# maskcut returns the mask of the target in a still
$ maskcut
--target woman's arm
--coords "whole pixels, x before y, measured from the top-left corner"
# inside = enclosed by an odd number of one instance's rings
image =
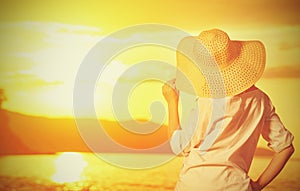
[[[178,105],[179,95],[178,91],[175,86],[175,79],[174,79],[165,83],[162,88],[162,92],[164,97],[168,104],[169,123],[169,137],[171,137],[175,130],[179,129],[180,128],[180,124],[178,110]]]
[[[175,101],[170,101],[169,103],[168,101],[168,105],[169,121],[169,126],[168,130],[169,138],[172,136],[175,130],[180,129],[180,125],[178,111],[178,100],[177,102]]]
[[[258,181],[253,181],[251,182],[253,190],[254,191],[259,191],[265,187],[278,175],[285,165],[293,153],[294,152],[294,148],[293,145],[291,145],[280,152],[275,154],[267,167],[257,180]]]

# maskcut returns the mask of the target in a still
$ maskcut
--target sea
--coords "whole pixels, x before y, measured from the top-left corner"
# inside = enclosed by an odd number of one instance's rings
[[[161,154],[105,154],[100,156],[96,154],[92,153],[68,152],[63,152],[52,154],[22,155],[0,156],[0,190],[3,191],[170,191],[174,189],[182,164],[182,158]],[[300,176],[299,159],[291,159],[278,177],[263,190],[266,191],[300,191]],[[255,157],[252,164],[249,174],[250,177],[257,178],[271,159],[270,157]],[[157,163],[149,164],[145,162],[145,166],[139,166],[135,167],[130,161],[138,159],[142,162],[138,163],[143,165],[142,161],[152,161],[159,158],[164,160],[157,160]],[[120,158],[120,155],[123,160],[128,160],[128,163],[119,164],[106,159],[115,158]],[[132,166],[125,166],[130,163]],[[109,156],[103,158],[102,156]]]

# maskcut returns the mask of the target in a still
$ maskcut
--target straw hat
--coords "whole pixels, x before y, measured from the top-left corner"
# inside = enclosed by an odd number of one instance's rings
[[[190,36],[183,39],[180,42],[177,49],[177,62],[176,87],[180,90],[202,97],[209,97],[218,98],[236,95],[246,90],[256,83],[262,75],[265,67],[266,55],[264,45],[259,41],[232,41],[224,31],[217,29],[210,30],[201,32],[199,36],[195,37]]]

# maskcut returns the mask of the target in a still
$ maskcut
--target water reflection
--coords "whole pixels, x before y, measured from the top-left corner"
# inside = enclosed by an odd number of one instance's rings
[[[47,191],[51,190],[62,191],[91,191],[114,190],[122,190],[126,191],[139,190],[151,190],[172,191],[174,189],[183,160],[182,158],[177,158],[167,163],[155,168],[140,170],[133,170],[115,167],[101,160],[92,153],[56,153],[58,154],[25,155],[0,156],[0,191],[25,190],[30,190]],[[288,162],[286,167],[282,172],[265,190],[289,190],[300,191],[299,158]],[[249,173],[250,177],[257,177],[267,165],[271,158],[265,157],[255,157]],[[131,160],[135,154],[124,154],[124,160]],[[109,154],[110,158],[119,157],[120,154]],[[145,159],[153,157],[152,155],[143,155]]]
[[[79,153],[73,152],[66,152],[59,154],[59,155],[55,161],[54,160],[56,172],[55,173],[52,177],[52,181],[59,183],[76,182],[81,180],[84,178],[82,174],[84,169],[87,165],[87,163],[84,159],[83,155]]]

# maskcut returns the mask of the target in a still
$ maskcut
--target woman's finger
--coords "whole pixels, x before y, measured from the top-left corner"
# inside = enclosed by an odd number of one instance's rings
[[[167,82],[168,85],[174,89],[176,89],[176,83],[175,85],[176,79],[174,78],[168,81]]]

